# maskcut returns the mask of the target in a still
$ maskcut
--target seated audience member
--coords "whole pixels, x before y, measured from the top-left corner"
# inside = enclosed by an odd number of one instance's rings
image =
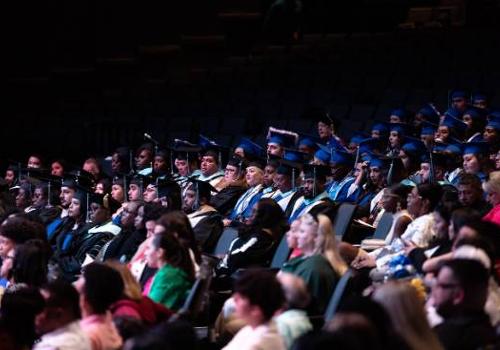
[[[489,221],[494,223],[500,226],[500,171],[496,171],[491,173],[490,173],[488,181],[483,184],[483,188],[486,194],[488,202],[494,207],[483,217],[483,220]]]
[[[233,273],[240,268],[256,267],[258,266],[263,267],[268,266],[279,241],[284,231],[285,223],[284,213],[276,202],[271,199],[267,198],[259,201],[256,206],[255,211],[249,223],[239,228],[237,237],[231,243],[228,251],[220,262],[216,269],[216,275],[221,278],[228,277]]]
[[[40,290],[42,295],[45,300],[45,306],[42,312],[36,316],[35,322],[37,334],[41,336],[40,341],[34,345],[34,350],[49,350],[53,349],[64,350],[91,350],[90,341],[81,328],[79,321],[80,317],[79,299],[79,295],[75,288],[69,283],[61,281],[55,281],[43,286]]]
[[[282,289],[275,275],[269,272],[258,270],[247,270],[235,281],[233,298],[235,302],[236,316],[244,320],[247,325],[239,331],[224,349],[227,350],[264,349],[275,350],[286,349],[285,344],[277,329],[275,324],[272,320],[274,315],[283,305],[284,301],[284,297]]]
[[[298,236],[300,228],[301,223],[301,219],[296,219],[290,224],[290,228],[289,229],[286,233],[287,244],[289,248],[291,251],[289,258],[290,260],[299,256],[303,254],[302,253],[301,251],[298,247]]]
[[[20,286],[16,288],[9,289],[2,297],[0,309],[0,341],[1,339],[0,347],[8,349],[22,350],[31,349],[37,337],[35,330],[35,321],[36,315],[40,313],[44,307],[44,300],[38,289],[24,286]]]
[[[113,350],[120,349],[122,345],[122,339],[113,323],[111,314],[109,310],[111,304],[123,294],[124,285],[120,273],[108,266],[98,263],[92,263],[83,267],[83,272],[75,284],[76,288],[80,295],[80,305],[82,316],[80,324],[84,333],[87,335],[90,340],[92,350]]]
[[[17,245],[24,243],[29,240],[39,238],[37,231],[33,224],[25,218],[18,216],[6,218],[0,226],[0,258],[5,259],[7,253]]]
[[[373,299],[382,305],[388,313],[391,319],[397,333],[407,345],[409,349],[415,350],[424,349],[430,349],[441,350],[442,346],[436,336],[431,329],[426,318],[424,307],[424,300],[420,298],[415,287],[406,282],[389,282],[376,289],[373,295]]]
[[[122,278],[124,285],[124,291],[117,301],[116,301],[109,307],[114,319],[118,317],[125,317],[135,319],[148,326],[154,325],[169,318],[173,313],[162,305],[154,302],[148,297],[141,294],[141,286],[133,276],[130,271],[125,265],[115,261],[108,261],[104,264],[111,267],[119,272]]]
[[[432,289],[432,299],[438,313],[443,318],[443,322],[434,328],[440,340],[446,350],[459,349],[471,349],[484,348],[495,345],[496,337],[495,332],[484,310],[484,306],[487,298],[489,273],[485,267],[477,261],[466,259],[454,259],[442,264]]]
[[[477,176],[472,174],[463,173],[459,176],[457,185],[458,191],[459,200],[460,204],[464,206],[475,210],[479,212],[482,216],[486,215],[491,208],[487,201],[484,200],[483,191],[481,181]]]
[[[311,311],[318,313],[324,312],[334,288],[339,278],[344,274],[347,269],[346,265],[338,253],[331,222],[327,216],[321,214],[314,218],[311,214],[307,214],[301,217],[301,222],[297,240],[297,244],[302,253],[302,255],[289,261],[283,265],[281,271],[294,274],[303,279],[312,297]]]
[[[11,272],[11,283],[14,285],[25,285],[31,287],[39,287],[47,281],[49,252],[47,245],[42,240],[34,239],[26,242],[20,245],[16,246]]]
[[[210,203],[221,215],[226,216],[232,211],[241,195],[247,190],[247,186],[245,178],[245,164],[243,160],[237,157],[232,157],[227,164],[224,173],[224,178],[217,184],[219,192],[212,197]]]
[[[145,287],[145,291],[150,298],[154,301],[161,304],[174,311],[178,310],[182,306],[194,280],[194,267],[188,251],[181,243],[177,237],[169,232],[162,234],[156,234],[153,239],[149,241],[145,254],[147,261],[149,267],[158,269],[157,273],[152,277],[151,288]]]

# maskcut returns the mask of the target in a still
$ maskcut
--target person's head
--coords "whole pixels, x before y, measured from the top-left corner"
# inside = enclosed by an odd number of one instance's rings
[[[48,189],[46,185],[42,184],[38,184],[35,188],[33,192],[32,199],[32,205],[35,207],[40,208],[44,207],[47,203],[48,199]]]
[[[153,239],[148,242],[145,253],[146,261],[149,267],[154,268],[161,268],[168,264],[184,271],[190,280],[194,279],[194,267],[187,248],[183,246],[179,239],[175,235],[168,232],[163,233],[156,233]]]
[[[235,157],[232,157],[228,162],[224,171],[224,181],[228,184],[230,184],[240,179],[244,174],[242,170],[242,166],[243,160],[239,158]]]
[[[124,284],[123,294],[125,297],[135,301],[139,301],[142,299],[141,288],[140,284],[132,274],[130,270],[125,263],[123,264],[117,261],[109,260],[104,264],[114,269],[119,272]]]
[[[391,130],[389,134],[389,144],[391,148],[400,148],[402,144],[403,138],[398,131],[394,130]]]
[[[256,204],[254,213],[252,216],[250,223],[253,226],[267,229],[276,230],[281,228],[285,220],[284,212],[278,204],[273,200],[269,198],[263,198]],[[279,232],[273,232],[277,234]]]
[[[40,292],[45,301],[45,308],[35,317],[35,327],[38,335],[42,335],[56,330],[65,326],[70,323],[79,319],[80,318],[79,295],[75,288],[69,283],[62,280],[57,280],[44,285],[40,288]]]
[[[165,174],[168,172],[169,168],[169,156],[167,152],[168,151],[161,151],[157,152],[154,157],[153,166],[153,171],[158,174]]]
[[[292,179],[290,175],[284,172],[280,172],[279,168],[273,180],[275,185],[277,189],[284,193],[288,192],[289,190],[293,188],[294,184],[292,184]]]
[[[31,239],[38,238],[38,233],[33,223],[25,218],[13,216],[6,219],[0,226],[0,257],[5,258],[9,250],[13,249],[17,245],[24,243]]]
[[[297,248],[298,246],[297,239],[298,241],[298,235],[301,223],[301,219],[297,219],[291,222],[289,230],[286,233],[288,247],[291,249]]]
[[[67,183],[63,183],[61,187],[60,198],[60,203],[63,208],[68,209],[71,203],[72,199],[75,194],[76,189],[76,185],[72,182],[68,181]]]
[[[489,274],[487,269],[479,262],[471,259],[452,259],[444,263],[440,268],[434,284],[432,290],[433,303],[437,311],[442,317],[447,318],[454,315],[466,315],[483,310],[487,298]]]
[[[440,200],[442,195],[442,189],[440,185],[436,184],[420,184],[415,187],[412,190],[408,195],[407,202],[408,210],[411,215],[418,217],[428,213],[432,212]]]
[[[452,108],[459,111],[465,111],[469,102],[469,99],[466,92],[461,90],[455,90],[457,91],[453,91],[450,95],[450,100],[451,108]]]
[[[251,163],[246,169],[246,174],[245,176],[247,184],[251,187],[256,186],[263,183],[264,179],[264,172],[260,165],[254,164]]]
[[[273,137],[268,141],[267,146],[267,154],[273,156],[281,157],[283,156],[285,151],[283,138],[279,137]]]
[[[201,164],[200,169],[203,175],[204,176],[208,176],[212,175],[218,171],[219,167],[218,153],[214,151],[210,150],[204,153],[201,159]]]
[[[455,241],[453,247],[455,249],[462,244],[467,241],[472,240],[486,240],[494,244],[498,245],[498,236],[499,226],[491,222],[482,220],[478,218],[475,220],[470,220],[463,224],[457,232]]]
[[[124,288],[124,284],[119,272],[112,268],[103,264],[94,262],[85,266],[82,270],[82,274],[76,282],[75,286],[80,295],[80,306],[83,317],[96,314],[105,314],[111,305],[122,297]]]
[[[484,129],[483,135],[483,140],[491,144],[495,142],[498,142],[500,138],[500,130],[497,128],[491,125],[487,125]]]
[[[42,162],[42,158],[41,156],[36,154],[33,154],[29,156],[27,164],[27,168],[41,168],[43,163]]]
[[[454,210],[458,209],[458,203],[448,202],[450,203],[441,203],[437,205],[433,212],[433,219],[434,217],[433,226],[433,230],[435,233],[437,238],[441,240],[450,240],[449,233],[449,228],[451,221],[451,216]]]
[[[142,226],[146,229],[147,237],[153,236],[155,230],[156,222],[165,214],[167,214],[170,210],[164,207],[159,203],[145,203],[144,206],[139,207],[139,211],[142,207],[143,212],[142,219]],[[136,219],[135,225],[137,230],[139,225]]]
[[[384,209],[389,212],[394,213],[400,210],[407,208],[407,198],[408,194],[411,190],[411,187],[400,184],[397,184],[385,189],[382,198],[382,205]]]
[[[113,199],[109,194],[103,196],[97,195],[92,195],[90,202],[90,217],[91,221],[95,224],[102,224],[106,222],[111,219],[112,214],[116,212],[120,208],[121,204]]]
[[[419,296],[416,289],[409,282],[388,282],[376,289],[372,296],[375,301],[381,304],[388,313],[394,326],[395,330],[407,343],[411,349],[441,349],[439,342],[428,324],[424,307],[424,301]]]
[[[111,163],[111,167],[113,174],[117,175],[120,174],[124,174],[128,172],[129,166],[130,151],[128,148],[124,147],[120,147],[116,149],[112,155]]]
[[[151,144],[142,144],[137,150],[135,156],[135,161],[137,169],[141,170],[151,166],[151,165],[153,161],[153,148]]]
[[[325,190],[325,186],[327,178],[327,173],[331,169],[328,167],[316,168],[316,171],[313,166],[309,169],[306,169],[303,176],[302,187],[303,194],[305,198],[310,199],[314,198]]]
[[[51,164],[51,175],[60,177],[64,176],[65,168],[66,168],[65,163],[65,161],[60,159],[56,159],[58,160],[54,160]]]
[[[113,199],[121,203],[125,202],[125,193],[123,181],[120,179],[114,179],[111,188],[111,195]]]
[[[305,309],[309,305],[311,298],[306,285],[303,279],[291,273],[284,272],[277,274],[277,278],[280,283],[283,290],[288,310],[289,309]]]
[[[47,278],[49,254],[45,242],[37,239],[33,239],[26,242],[15,247],[15,255],[11,272],[12,278],[15,283],[23,283],[29,286],[39,287],[46,282]]]
[[[93,179],[98,179],[100,176],[101,172],[101,168],[99,163],[96,158],[91,157],[91,158],[86,159],[83,165],[83,170],[91,174],[95,178]]]
[[[190,156],[189,158],[187,154],[178,153],[174,161],[174,165],[179,175],[184,177],[189,176],[190,173],[196,169],[197,165],[197,158],[194,154],[191,158]]]
[[[268,162],[264,169],[263,176],[263,182],[264,186],[268,187],[273,185],[274,181],[274,177],[276,176],[277,163],[275,162]]]
[[[82,194],[81,196],[77,193],[74,194],[76,195],[72,198],[71,203],[68,209],[68,216],[72,218],[76,221],[79,222],[83,221],[87,212],[87,202],[85,196],[85,194]]]
[[[125,229],[133,229],[134,225],[134,222],[138,212],[139,207],[143,204],[142,203],[138,201],[131,201],[123,204],[123,209],[120,220],[121,226]]]
[[[143,197],[144,202],[149,203],[154,201],[158,198],[157,191],[157,187],[154,185],[156,184],[148,184],[144,190]]]
[[[266,323],[272,318],[276,311],[283,307],[284,303],[284,294],[281,286],[274,273],[261,270],[255,270],[249,269],[242,273],[236,281],[234,285],[233,296],[235,304],[235,312],[236,316],[242,319],[253,328]]]
[[[449,226],[448,231],[448,236],[451,241],[456,241],[459,232],[461,228],[465,225],[469,223],[474,222],[480,219],[480,216],[478,212],[472,208],[468,207],[460,208],[456,209],[452,212]]]
[[[110,193],[111,191],[111,185],[112,187],[110,180],[107,178],[101,178],[96,184],[95,188],[94,193],[101,194],[105,195],[103,194]]]
[[[129,201],[137,201],[142,200],[142,193],[143,191],[141,183],[139,182],[140,180],[132,182],[129,185],[128,195]]]
[[[460,175],[459,180],[457,185],[458,191],[459,200],[462,205],[471,207],[475,204],[479,203],[483,198],[483,193],[481,185],[481,180],[476,175],[464,173]]]
[[[477,154],[469,153],[463,155],[463,168],[466,173],[471,174],[476,174],[480,172],[481,168],[481,163],[480,159]]]
[[[23,209],[31,205],[32,194],[31,185],[27,184],[22,184],[18,190],[17,194],[15,198],[16,207],[20,209]]]
[[[488,181],[483,184],[483,188],[486,194],[487,201],[493,206],[496,206],[500,204],[500,171],[496,171],[489,174],[489,178]]]

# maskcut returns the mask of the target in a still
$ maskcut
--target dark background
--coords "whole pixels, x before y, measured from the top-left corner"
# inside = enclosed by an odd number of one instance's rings
[[[441,110],[446,109],[448,89],[458,87],[482,90],[490,94],[493,104],[500,106],[499,1],[397,1],[393,0],[337,1],[304,1],[297,34],[275,30],[286,28],[288,17],[277,14],[270,26],[266,21],[272,1],[238,0],[160,2],[148,1],[131,4],[121,1],[17,1],[4,5],[3,76],[2,120],[0,130],[0,168],[4,169],[9,159],[25,162],[30,152],[42,153],[47,159],[62,157],[77,162],[90,155],[107,156],[118,146],[128,145],[135,147],[143,142],[143,133],[147,132],[167,145],[174,137],[195,140],[201,132],[228,146],[234,145],[242,134],[263,143],[265,127],[273,126],[314,133],[314,126],[304,113],[316,107],[325,107],[342,122],[340,134],[348,137],[353,131],[367,129],[376,120],[384,119],[390,109],[404,105],[413,111],[426,102],[434,101]]]

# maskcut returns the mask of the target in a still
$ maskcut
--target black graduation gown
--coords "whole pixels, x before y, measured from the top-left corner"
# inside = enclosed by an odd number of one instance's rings
[[[223,189],[214,196],[212,198],[210,204],[213,207],[223,216],[228,216],[231,211],[240,197],[248,189],[243,186],[228,186]]]
[[[197,220],[197,223],[193,227],[194,235],[197,243],[203,252],[209,253],[213,251],[221,234],[222,234],[223,228],[222,216],[216,211],[207,211],[198,214],[194,213],[190,214],[190,219]]]

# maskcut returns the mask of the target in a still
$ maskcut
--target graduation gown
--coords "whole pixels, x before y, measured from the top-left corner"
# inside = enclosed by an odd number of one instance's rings
[[[242,185],[231,185],[226,187],[221,190],[214,196],[212,196],[210,203],[221,215],[226,216],[232,211],[238,200],[245,191],[246,191],[246,187]]]
[[[207,206],[203,206],[199,210],[187,215],[193,229],[195,238],[198,244],[201,248],[202,252],[212,252],[215,247],[220,236],[223,230],[222,216],[213,207]]]

